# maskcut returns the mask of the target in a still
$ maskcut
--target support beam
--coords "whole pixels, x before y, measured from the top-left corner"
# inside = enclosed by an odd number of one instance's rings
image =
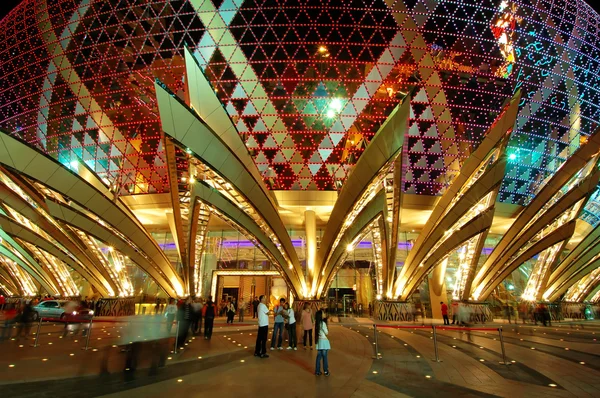
[[[16,171],[42,184],[68,198],[87,211],[97,217],[97,223],[102,222],[111,226],[116,232],[129,239],[145,255],[152,259],[156,266],[155,279],[158,285],[166,291],[169,296],[182,296],[184,292],[182,281],[173,268],[169,260],[152,237],[122,201],[111,192],[105,184],[101,182],[95,174],[84,165],[79,162],[76,172],[71,171],[55,160],[2,131],[0,135],[0,164]]]

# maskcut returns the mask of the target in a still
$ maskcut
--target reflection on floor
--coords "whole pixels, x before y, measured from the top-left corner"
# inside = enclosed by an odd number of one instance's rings
[[[227,325],[218,319],[212,340],[190,336],[183,351],[173,353],[173,338],[144,342],[144,331],[140,331],[140,341],[131,352],[123,352],[123,337],[131,326],[116,319],[95,320],[90,340],[90,350],[83,350],[86,340],[80,335],[62,337],[63,327],[59,324],[44,324],[38,337],[38,346],[33,348],[35,327],[27,339],[4,341],[0,346],[3,354],[0,358],[0,389],[2,397],[93,397],[107,395],[116,397],[203,396],[218,393],[220,398],[267,396],[305,397],[322,395],[333,397],[436,397],[440,396],[481,397],[492,396],[519,397],[600,397],[600,349],[595,336],[600,333],[600,322],[564,323],[547,327],[531,325],[502,325],[507,359],[512,365],[501,364],[502,352],[497,331],[436,330],[440,363],[435,360],[432,327],[412,329],[388,327],[400,324],[379,323],[376,342],[370,320],[363,318],[337,318],[332,320],[330,336],[332,348],[329,354],[330,377],[314,376],[316,351],[305,350],[301,343],[298,350],[269,351],[270,359],[260,359],[253,356],[256,331],[253,323]],[[382,356],[374,360],[375,347]],[[484,325],[493,329],[500,325]]]

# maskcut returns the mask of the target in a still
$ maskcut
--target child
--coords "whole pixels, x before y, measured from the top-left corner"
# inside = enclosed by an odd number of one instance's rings
[[[315,331],[317,355],[316,364],[316,370],[315,375],[317,376],[321,375],[320,369],[321,357],[323,361],[323,368],[325,376],[329,376],[330,374],[328,368],[328,359],[327,355],[330,348],[330,343],[327,337],[328,333],[327,323],[327,319],[324,315],[322,310],[318,310],[316,314],[315,321]]]

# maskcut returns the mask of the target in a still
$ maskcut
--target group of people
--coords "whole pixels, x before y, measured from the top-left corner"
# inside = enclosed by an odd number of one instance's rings
[[[214,319],[218,313],[216,303],[213,302],[210,295],[206,301],[199,299],[194,300],[190,297],[184,300],[177,301],[173,299],[170,300],[164,311],[164,315],[166,319],[166,326],[168,334],[172,332],[174,321],[177,320],[177,346],[182,348],[190,332],[195,336],[202,334],[202,322],[204,319],[204,339],[209,340],[212,338]]]
[[[451,309],[449,307],[446,303],[440,302],[441,307],[441,311],[443,319],[444,325],[456,324],[459,325],[466,326],[471,322],[473,318],[471,308],[466,304],[453,301],[451,305]],[[449,315],[451,310],[452,322],[450,323]]]
[[[329,376],[328,359],[327,353],[331,348],[328,336],[327,317],[325,312],[320,309],[314,315],[308,303],[304,303],[299,322],[304,332],[303,340],[304,350],[313,349],[313,328],[315,332],[315,342],[317,353],[315,375],[321,375],[321,361],[323,364],[323,369],[325,376]],[[286,331],[288,336],[288,345],[287,350],[297,350],[297,325],[295,312],[285,298],[281,298],[273,310],[274,323],[270,350],[283,350],[282,344],[284,339],[283,332]],[[266,304],[266,297],[261,295],[256,306],[256,315],[258,319],[258,330],[254,356],[268,359],[267,348],[269,317],[270,310]]]
[[[552,326],[551,320],[552,318],[549,308],[543,303],[539,303],[535,304],[523,301],[519,305],[518,310],[520,319],[522,319],[522,323],[525,324],[529,320],[533,321],[536,326],[539,321],[545,326],[549,325]],[[507,314],[510,323],[510,313],[511,309],[507,309]]]

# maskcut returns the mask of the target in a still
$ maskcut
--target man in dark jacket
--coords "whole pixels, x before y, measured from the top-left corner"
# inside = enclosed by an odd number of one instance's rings
[[[212,296],[208,296],[207,302],[206,303],[202,310],[202,314],[205,320],[205,324],[204,337],[206,340],[210,340],[212,336],[213,326],[215,316],[217,312],[216,304],[212,300]]]

